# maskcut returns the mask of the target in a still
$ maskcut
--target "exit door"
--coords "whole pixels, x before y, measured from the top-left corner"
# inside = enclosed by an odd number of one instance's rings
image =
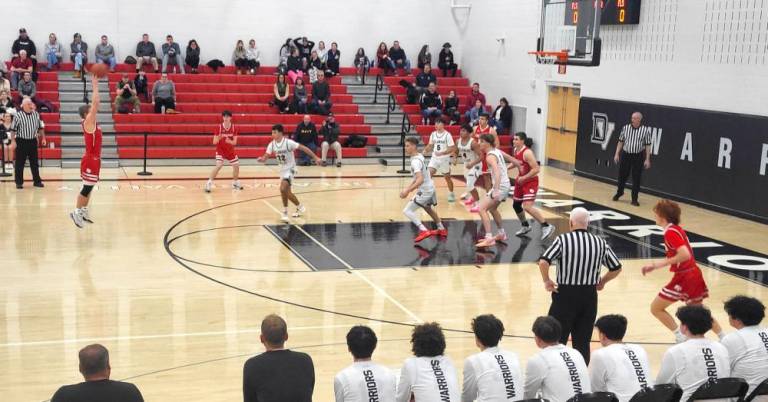
[[[549,86],[549,93],[545,160],[547,165],[569,170],[573,170],[575,163],[580,95],[580,88]]]

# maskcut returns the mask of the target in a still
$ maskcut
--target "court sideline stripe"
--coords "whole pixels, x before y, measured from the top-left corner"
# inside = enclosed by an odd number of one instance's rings
[[[391,302],[409,316],[416,323],[424,322],[419,317],[399,302],[387,292],[385,290],[374,283],[368,278],[328,248],[298,225],[292,224],[291,225],[300,231],[322,249],[345,267],[346,267],[348,271],[365,282],[378,293]],[[278,214],[282,213],[267,201],[263,199],[260,201]]]

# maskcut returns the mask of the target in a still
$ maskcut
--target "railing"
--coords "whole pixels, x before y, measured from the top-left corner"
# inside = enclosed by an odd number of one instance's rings
[[[390,124],[390,114],[396,110],[397,106],[397,104],[395,96],[391,93],[388,94],[387,109],[386,119],[385,124]]]
[[[379,91],[383,91],[384,85],[383,77],[380,73],[376,76],[375,89],[373,103],[376,104],[378,100],[378,95]]]
[[[143,167],[142,171],[138,172],[137,171],[137,175],[142,176],[148,176],[152,175],[152,172],[147,171],[147,159],[148,137],[148,132],[144,131],[143,146]]]
[[[402,152],[402,164],[401,169],[396,172],[404,175],[411,172],[406,168],[405,140],[406,136],[409,134],[412,127],[410,120],[407,113],[403,113],[403,116],[401,124],[400,137],[400,144]]]

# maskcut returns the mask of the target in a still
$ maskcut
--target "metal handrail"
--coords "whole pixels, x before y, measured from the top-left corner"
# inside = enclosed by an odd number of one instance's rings
[[[412,127],[412,125],[406,113],[403,113],[403,118],[401,123],[400,142],[402,153],[402,164],[401,169],[397,171],[397,173],[406,174],[410,172],[410,171],[406,169],[405,139]]]
[[[373,103],[376,104],[378,100],[378,92],[383,90],[384,86],[383,76],[379,73],[376,77],[375,87],[374,98]]]
[[[397,104],[395,96],[391,93],[388,94],[387,111],[386,120],[386,124],[390,124],[390,114],[396,110],[397,106]]]

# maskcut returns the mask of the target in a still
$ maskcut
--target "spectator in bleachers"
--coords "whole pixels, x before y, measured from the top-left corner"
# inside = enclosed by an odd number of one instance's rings
[[[82,41],[82,37],[79,33],[75,33],[73,37],[73,41],[70,45],[70,58],[74,63],[74,78],[81,78],[82,70],[88,61],[88,56],[87,54],[88,46],[86,42]]]
[[[311,357],[305,353],[292,351],[285,348],[285,343],[288,339],[287,324],[281,317],[271,314],[264,318],[261,324],[261,331],[260,340],[267,350],[263,353],[249,359],[244,363],[243,375],[243,402],[281,402],[288,401],[311,402],[315,381],[315,375],[313,363]]]
[[[32,74],[29,72],[24,72],[22,80],[18,84],[17,91],[18,89],[18,98],[16,103],[21,103],[21,99],[25,97],[29,97],[38,107],[38,103],[36,98],[37,92],[36,83],[32,79]]]
[[[449,125],[453,125],[459,123],[461,117],[459,109],[459,99],[456,95],[455,90],[450,90],[445,100],[444,112],[443,113],[449,120]]]
[[[145,99],[145,101],[149,101],[149,97],[148,82],[145,72],[143,70],[139,70],[136,75],[133,81],[137,96],[143,94]]]
[[[47,63],[47,69],[50,70],[58,67],[62,60],[62,47],[60,43],[59,43],[55,34],[51,33],[49,36],[49,40],[50,41],[46,42],[44,50],[45,52]]]
[[[127,73],[123,73],[120,81],[116,82],[116,92],[114,106],[115,113],[140,113],[140,101],[138,97],[134,82],[130,80]]]
[[[339,124],[335,121],[335,117],[331,114],[325,120],[321,128],[320,133],[323,137],[321,144],[321,158],[324,166],[327,166],[327,155],[329,148],[334,150],[336,157],[336,167],[341,167],[342,163],[342,147],[340,142],[339,142],[340,128]]]
[[[303,120],[297,126],[294,133],[293,140],[300,144],[305,146],[315,153],[317,149],[318,137],[318,132],[315,125],[311,120],[310,115],[304,115]],[[309,166],[313,164],[309,155],[301,153],[299,160],[299,164],[305,166]]]
[[[19,37],[13,42],[12,47],[12,54],[13,59],[21,57],[21,52],[22,50],[26,51],[26,55],[31,61],[33,70],[36,70],[37,66],[36,52],[36,48],[35,44],[29,37],[25,28],[19,28]]]
[[[293,110],[294,114],[308,114],[308,98],[307,89],[302,78],[297,78],[295,85],[294,83],[293,100]]]
[[[512,109],[509,104],[507,99],[503,97],[499,100],[499,104],[496,108],[491,116],[490,123],[495,126],[498,134],[506,133],[507,132],[511,132],[512,116]]]
[[[302,68],[302,70],[308,70],[308,62],[315,44],[313,41],[309,41],[306,36],[303,37],[294,39],[293,43],[296,48],[299,52],[299,56]]]
[[[200,48],[198,44],[195,39],[191,39],[188,43],[185,54],[185,64],[190,66],[192,74],[196,74],[199,72],[197,70],[199,66],[200,62]]]
[[[100,344],[93,344],[85,347],[79,351],[79,370],[85,381],[77,384],[64,386],[58,389],[51,399],[51,402],[102,401],[143,402],[143,398],[139,390],[134,384],[130,383],[110,380],[111,369],[108,350]]]
[[[7,172],[13,169],[13,158],[16,145],[10,132],[12,126],[15,110],[11,108],[6,108],[2,105],[3,97],[3,92],[0,91],[0,110],[2,110],[2,121],[0,121],[0,140],[3,144],[4,152],[5,168]],[[7,94],[5,94],[5,99],[9,100]]]
[[[452,52],[450,43],[446,42],[443,46],[442,50],[439,54],[438,63],[438,67],[443,71],[443,77],[448,77],[448,71],[452,72],[452,77],[455,77],[457,72],[457,65],[454,61],[454,57]]]
[[[312,84],[312,99],[311,103],[313,112],[317,114],[324,115],[330,114],[332,106],[331,97],[331,91],[330,86],[325,79],[323,70],[317,72],[317,81]]]
[[[326,67],[325,72],[327,77],[333,77],[339,74],[340,62],[340,52],[338,49],[338,45],[335,41],[331,43],[331,48],[328,52],[327,56],[327,60],[325,62]]]
[[[293,51],[292,40],[291,38],[288,38],[284,44],[280,47],[279,52],[279,60],[280,58],[279,66],[287,66],[287,61]]]
[[[423,401],[444,401],[459,402],[461,397],[457,373],[451,359],[444,355],[446,344],[442,329],[437,322],[419,324],[413,329],[411,341],[414,356],[405,360],[401,369],[400,379],[397,389],[396,402]]]
[[[731,376],[745,379],[750,386],[748,394],[754,391],[758,384],[768,378],[768,328],[759,326],[765,315],[765,307],[761,301],[753,297],[741,296],[735,296],[725,302],[724,307],[729,317],[729,324],[738,331],[725,335],[721,342],[729,352],[731,372]],[[755,401],[768,401],[768,397],[758,397]]]
[[[313,84],[317,81],[318,71],[325,71],[325,65],[321,60],[316,50],[311,52],[311,54],[308,66],[308,71],[307,71],[309,78],[309,83]]]
[[[162,72],[166,73],[168,64],[176,64],[180,70],[181,74],[185,74],[184,60],[182,59],[180,46],[173,40],[173,36],[169,34],[166,38],[166,42],[162,45],[161,50],[163,55],[162,58]],[[175,63],[171,63],[172,60]]]
[[[641,345],[624,343],[623,339],[627,328],[627,320],[623,315],[614,315],[601,316],[595,323],[602,348],[595,351],[591,354],[590,369],[590,379],[593,392],[611,392],[617,395],[620,402],[627,402],[638,392],[642,389],[653,387],[649,361],[646,352]]]
[[[421,110],[423,124],[427,125],[429,124],[433,124],[434,120],[442,117],[442,99],[436,90],[436,86],[434,83],[430,83],[427,88],[426,92],[421,95],[419,102]]]
[[[236,71],[237,75],[241,75],[243,72],[247,72],[248,67],[246,51],[243,40],[238,40],[232,54],[232,64],[236,67]]]
[[[422,70],[426,65],[430,65],[432,61],[432,56],[429,50],[429,46],[425,44],[422,47],[417,57],[417,67]]]
[[[167,73],[163,72],[159,81],[155,82],[152,89],[152,105],[153,103],[155,113],[163,113],[163,107],[165,107],[165,113],[175,113],[176,96],[175,85],[168,77]]]
[[[354,359],[354,363],[338,373],[334,379],[335,402],[352,402],[369,401],[394,402],[395,398],[397,380],[395,374],[389,368],[372,362],[371,357],[377,345],[377,338],[372,329],[366,326],[359,325],[351,328],[346,337],[347,346]]]
[[[278,74],[276,81],[273,87],[274,98],[272,102],[270,102],[270,106],[277,106],[280,114],[289,112],[289,108],[290,86],[286,79],[285,74]]]
[[[576,350],[560,343],[562,327],[556,319],[550,316],[539,317],[534,321],[532,329],[536,346],[542,350],[529,359],[527,363],[524,389],[525,399],[535,398],[540,394],[541,398],[553,401],[565,401],[578,394],[591,392],[591,385],[587,367],[581,354]]]
[[[479,83],[474,82],[472,86],[472,91],[467,97],[466,105],[470,109],[465,113],[466,121],[471,122],[470,115],[471,108],[475,107],[478,100],[481,102],[481,106],[485,111],[486,100],[485,95],[479,91]]]
[[[686,305],[678,309],[676,315],[680,322],[680,331],[688,340],[670,347],[664,354],[659,372],[656,379],[657,384],[675,383],[683,389],[682,401],[687,401],[693,392],[708,381],[720,378],[730,377],[731,373],[729,354],[725,346],[718,342],[705,338],[704,334],[712,328],[713,320],[711,313],[707,308],[701,305]]]
[[[325,65],[327,61],[327,57],[328,49],[326,49],[324,41],[319,41],[318,43],[318,47],[316,51],[322,63]]]
[[[385,42],[381,42],[378,47],[376,55],[377,59],[377,67],[382,70],[385,75],[389,75],[394,72],[394,68],[389,55],[389,51]]]
[[[399,68],[403,69],[406,75],[410,75],[411,71],[411,62],[407,59],[405,51],[400,46],[399,41],[393,41],[393,46],[389,50],[389,58],[392,70],[395,71]]]
[[[430,64],[423,65],[423,71],[416,76],[415,81],[416,87],[420,94],[426,90],[430,83],[434,83],[437,84],[437,77],[432,73]]]
[[[15,108],[15,104],[11,98],[10,94],[10,90],[5,89],[1,89],[3,90],[0,90],[0,109],[6,110],[9,109],[13,109]]]
[[[148,63],[152,63],[155,73],[159,72],[159,69],[157,57],[155,44],[149,40],[149,36],[145,33],[142,37],[142,41],[138,42],[136,49],[137,65],[136,67],[137,71],[141,70],[143,64]]]
[[[361,46],[357,51],[354,60],[354,65],[356,68],[356,80],[361,82],[361,77],[367,74],[370,64],[370,60],[366,55],[364,50]]]
[[[291,50],[291,55],[287,58],[287,62],[286,66],[287,74],[293,84],[294,82],[295,84],[296,78],[305,76],[304,75],[301,58],[300,54],[298,49],[294,47]]]
[[[504,331],[504,324],[492,314],[476,316],[472,321],[472,329],[475,335],[475,343],[480,352],[470,356],[465,360],[463,374],[463,386],[462,401],[488,401],[523,400],[523,377],[519,359],[516,353],[498,348],[498,343],[502,339]]]
[[[468,124],[474,127],[478,124],[479,118],[485,111],[480,101],[476,100],[474,106],[468,110],[466,114],[468,115],[467,120]]]
[[[260,67],[260,50],[256,47],[256,43],[254,39],[249,40],[249,45],[246,50],[247,66],[248,64],[249,73],[253,75],[257,74],[258,70]]]
[[[12,90],[16,90],[18,86],[19,81],[23,78],[24,73],[33,73],[33,61],[27,55],[27,51],[23,49],[19,51],[19,57],[14,58],[11,62],[10,74],[11,74],[10,84]]]
[[[108,42],[108,38],[106,35],[102,35],[100,44],[97,45],[95,49],[95,63],[104,63],[110,65],[110,72],[114,72],[117,61],[116,55],[113,46]]]
[[[0,72],[0,91],[6,91],[10,92],[11,90],[11,85],[9,80],[5,78],[5,77],[7,73],[5,72]],[[4,63],[0,62],[0,64],[4,65]],[[2,106],[1,104],[0,107]]]

